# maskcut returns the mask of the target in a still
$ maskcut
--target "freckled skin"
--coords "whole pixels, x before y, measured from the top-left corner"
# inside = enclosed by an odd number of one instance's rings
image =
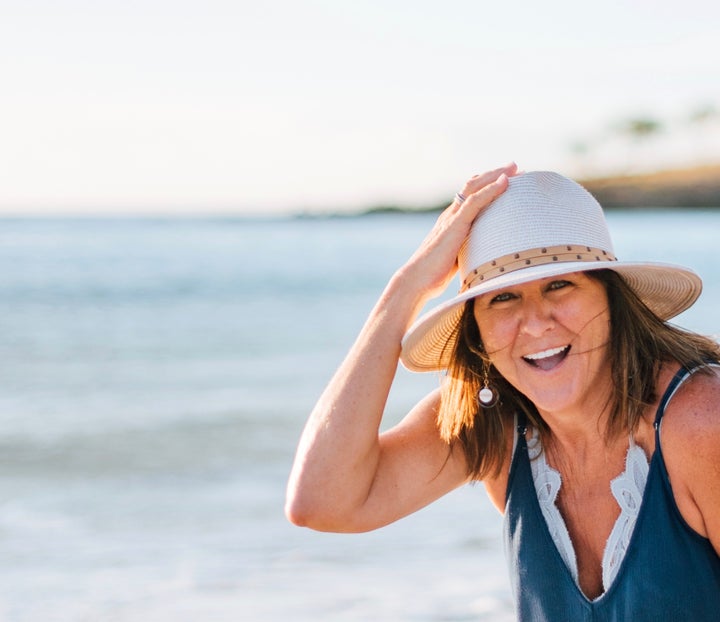
[[[534,403],[543,417],[565,419],[584,414],[597,416],[604,406],[611,387],[608,355],[610,334],[608,300],[603,285],[580,272],[540,280],[489,293],[474,300],[474,313],[484,345],[496,369],[513,385]],[[549,350],[569,346],[568,353],[538,361],[522,358]]]

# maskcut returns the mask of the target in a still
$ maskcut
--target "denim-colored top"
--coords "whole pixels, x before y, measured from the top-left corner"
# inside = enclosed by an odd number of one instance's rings
[[[625,557],[614,580],[605,593],[590,601],[577,586],[554,544],[541,511],[534,487],[525,437],[525,421],[519,421],[518,440],[509,476],[504,524],[505,545],[519,620],[530,622],[628,622],[720,621],[720,559],[708,539],[701,536],[686,524],[676,505],[663,458],[660,442],[660,423],[667,403],[675,390],[692,372],[682,368],[672,380],[661,400],[655,418],[656,443],[640,510]]]

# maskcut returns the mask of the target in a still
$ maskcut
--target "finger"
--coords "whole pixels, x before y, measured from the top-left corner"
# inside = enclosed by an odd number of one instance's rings
[[[506,165],[473,177],[466,183],[461,192],[462,195],[466,197],[478,191],[487,185],[492,183],[498,179],[503,174],[509,176],[513,176],[517,171],[517,164],[513,162]]]
[[[485,185],[476,192],[470,194],[457,211],[457,217],[467,224],[471,224],[477,217],[490,203],[507,189],[508,185],[508,175],[503,172],[491,183]]]
[[[517,165],[514,161],[513,162],[485,173],[475,175],[466,183],[461,192],[456,193],[454,199],[447,209],[442,212],[440,218],[442,220],[455,218],[462,208],[463,203],[470,197],[486,187],[496,182],[503,174],[507,177],[518,174]],[[498,195],[496,194],[490,200],[490,201]],[[477,216],[477,211],[473,219]],[[476,205],[475,209],[479,209]]]

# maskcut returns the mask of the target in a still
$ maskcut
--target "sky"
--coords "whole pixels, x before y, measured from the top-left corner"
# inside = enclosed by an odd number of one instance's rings
[[[686,120],[699,109],[720,110],[720,3],[696,0],[607,0],[590,4],[567,0],[517,0],[513,2],[397,0],[0,0],[0,212],[16,214],[262,213],[353,210],[383,204],[422,206],[449,200],[468,176],[513,160],[523,169],[552,169],[577,177],[720,160],[720,120],[691,125]],[[618,128],[634,117],[660,120],[663,130],[641,142],[622,134]]]

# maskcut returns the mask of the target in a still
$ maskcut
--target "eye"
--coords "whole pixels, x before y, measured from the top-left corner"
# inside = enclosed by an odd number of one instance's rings
[[[490,304],[506,302],[516,298],[516,296],[510,292],[501,292],[495,296],[491,299]]]
[[[562,279],[561,280],[557,280],[550,282],[547,289],[550,291],[558,290],[566,287],[572,285],[570,281]]]

